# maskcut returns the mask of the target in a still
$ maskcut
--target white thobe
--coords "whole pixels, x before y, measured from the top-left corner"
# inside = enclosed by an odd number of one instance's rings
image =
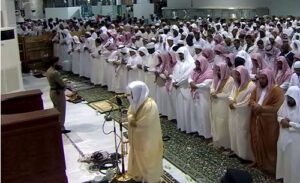
[[[210,101],[210,88],[212,81],[212,79],[207,79],[202,82],[203,83],[196,84],[197,88],[196,90],[198,93],[199,98],[192,99],[191,92],[190,93],[188,101],[189,102],[188,107],[188,118],[186,119],[190,124],[192,131],[193,132],[197,132],[199,136],[202,136],[207,139],[207,138],[211,138],[211,132],[210,111],[210,107],[209,109]],[[193,81],[190,75],[189,79],[189,83],[193,82]]]
[[[115,77],[114,78],[115,74],[115,67],[112,62],[113,61],[109,59],[109,58],[111,54],[111,52],[110,51],[105,49],[103,52],[104,58],[105,59],[104,64],[104,70],[105,68],[104,72],[105,76],[104,77],[106,81],[105,81],[107,88],[108,91],[113,91],[113,84]]]
[[[132,82],[133,81],[139,80],[138,79],[138,72],[137,68],[138,60],[137,61],[138,56],[136,55],[129,57],[128,62],[126,66],[128,66],[132,68],[132,69],[128,71],[128,84]]]
[[[145,65],[147,68],[148,66],[148,72],[145,72],[145,82],[147,85],[149,89],[149,96],[153,98],[157,102],[156,93],[157,88],[156,90],[157,85],[153,82],[155,82],[155,66],[156,66],[158,62],[157,53],[153,53],[148,55],[148,61]]]
[[[300,76],[299,76],[295,73],[293,73],[290,80],[289,87],[294,86],[298,86],[300,89]]]
[[[99,73],[99,71],[102,69],[100,68],[102,65],[100,59],[99,50],[101,50],[101,46],[98,46],[94,52],[92,53],[91,54],[91,79],[90,77],[91,82],[95,85],[97,85],[101,84],[100,78],[98,77]]]
[[[72,67],[72,72],[75,74],[79,74],[80,64],[80,54],[81,44],[79,43],[80,44],[76,44],[73,49],[73,52],[71,53]]]
[[[177,128],[181,130],[182,131],[186,131],[184,132],[189,133],[193,132],[192,126],[191,126],[190,122],[185,119],[188,119],[188,99],[190,95],[190,90],[188,86],[188,78],[184,80],[177,84],[179,86],[177,89],[173,88],[172,90],[174,90],[176,95],[175,104],[176,115],[177,123]]]
[[[291,127],[286,129],[285,129],[281,127],[277,145],[277,156],[276,175],[276,179],[284,178],[284,183],[298,183],[300,179],[300,172],[299,174],[300,166],[300,121],[297,122],[289,122],[289,123]],[[278,117],[278,123],[279,121],[280,123],[283,118],[279,116]]]

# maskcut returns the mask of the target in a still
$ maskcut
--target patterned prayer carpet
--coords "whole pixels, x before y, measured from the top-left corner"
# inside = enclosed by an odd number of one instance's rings
[[[85,90],[90,89],[95,87],[94,85],[89,82],[89,79],[82,77],[77,76],[79,75],[75,75],[69,72],[67,72],[61,71],[63,81],[65,82],[68,88],[70,88],[71,91],[76,92],[83,90]]]
[[[107,100],[114,96],[115,95],[111,92],[109,92],[105,89],[107,88],[98,87],[93,88],[84,90],[78,91],[78,93],[83,99],[89,103],[98,101]]]
[[[275,183],[276,181],[258,169],[253,168],[249,168],[245,165],[240,163],[238,159],[234,158],[230,158],[227,156],[222,154],[222,151],[214,147],[207,146],[205,140],[194,134],[187,134],[178,130],[175,122],[169,121],[164,118],[161,118],[161,124],[163,136],[169,136],[171,140],[164,142],[164,157],[173,164],[198,182],[213,183],[218,183],[228,167],[248,171],[252,176],[255,183]],[[103,88],[94,88],[78,92],[84,95],[83,98],[89,102],[108,99],[114,95]],[[112,111],[111,115],[116,121],[119,117],[119,111]],[[128,100],[122,99],[125,106],[129,105]],[[126,122],[126,111],[121,115]]]

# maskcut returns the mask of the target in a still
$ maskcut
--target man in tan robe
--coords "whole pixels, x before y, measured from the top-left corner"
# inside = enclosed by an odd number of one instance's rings
[[[129,177],[136,181],[145,181],[148,183],[156,183],[160,182],[160,178],[163,172],[163,148],[162,135],[159,116],[157,106],[154,100],[148,97],[149,93],[149,90],[146,84],[140,81],[134,81],[129,84],[127,88],[127,94],[132,95],[128,97],[130,102],[130,106],[128,111],[128,115],[129,129],[128,128],[130,150],[129,155],[128,169],[127,173]]]
[[[274,71],[267,68],[260,71],[258,78],[259,82],[256,89],[252,93],[249,105],[250,105],[252,109],[250,126],[251,144],[252,149],[255,160],[251,166],[256,166],[261,169],[275,176],[276,162],[277,142],[279,134],[279,126],[277,120],[277,113],[284,100],[283,92],[281,88],[275,84]]]
[[[230,70],[228,66],[224,61],[214,65],[214,71],[213,82],[211,86],[211,108],[210,112],[211,120],[211,126],[213,142],[208,145],[213,145],[220,148],[224,150],[226,149],[230,149],[230,140],[229,129],[228,124],[229,124],[228,120],[229,108],[228,109],[229,102],[228,98],[230,94],[234,84],[234,79],[230,75]]]
[[[59,58],[57,57],[53,57],[50,61],[50,67],[47,71],[46,74],[48,82],[50,86],[50,97],[52,102],[54,106],[60,113],[59,117],[59,121],[61,125],[61,132],[63,133],[67,133],[71,132],[70,130],[66,130],[64,125],[65,121],[66,102],[65,95],[65,85],[61,78],[60,74],[57,70],[57,69],[59,66]]]

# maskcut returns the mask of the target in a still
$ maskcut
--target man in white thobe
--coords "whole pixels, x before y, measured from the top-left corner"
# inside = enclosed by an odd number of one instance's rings
[[[294,72],[291,77],[289,85],[290,87],[293,86],[298,86],[300,89],[300,61],[296,61],[298,62],[295,62],[293,66],[294,68]]]
[[[300,173],[299,175],[300,165],[300,115],[300,89],[296,86],[291,86],[287,91],[285,95],[285,100],[278,112],[278,121],[281,127],[277,145],[277,156],[276,175],[276,179],[283,179],[284,183],[298,183],[300,179]]]
[[[144,64],[145,78],[145,82],[149,88],[149,96],[153,98],[156,102],[156,90],[157,85],[155,83],[155,76],[156,66],[158,63],[158,54],[155,50],[155,45],[152,41],[150,44],[149,42],[146,46],[147,49],[149,54],[148,57],[148,62]]]
[[[194,60],[190,54],[187,48],[183,47],[182,47],[178,49],[177,54],[177,62],[174,69],[172,76],[171,75],[172,81],[173,89],[171,89],[176,91],[176,111],[177,127],[182,131],[184,131],[191,134],[192,130],[190,123],[186,121],[186,117],[188,113],[187,108],[188,102],[187,100],[190,94],[188,79],[195,66],[194,65]]]

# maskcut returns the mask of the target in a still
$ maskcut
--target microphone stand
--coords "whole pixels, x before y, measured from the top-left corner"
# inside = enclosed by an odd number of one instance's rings
[[[114,138],[115,150],[116,156],[115,154],[116,168],[117,168],[116,173],[119,174],[120,174],[120,169],[118,163],[118,152],[117,137],[117,132],[116,127],[115,120],[113,120],[113,126]],[[110,113],[114,110],[114,106],[112,100],[116,98],[116,96],[113,97],[108,100],[109,105],[110,103],[111,109],[108,113],[106,117],[105,117],[107,121],[112,120],[110,116]]]
[[[126,154],[127,156],[127,150],[126,152],[125,147],[128,142],[124,142],[123,139],[123,118],[122,103],[121,99],[117,96],[115,96],[108,100],[111,102],[109,102],[112,107],[111,112],[113,109],[113,104],[111,101],[112,99],[116,99],[116,102],[119,108],[118,110],[120,114],[120,117],[118,121],[119,125],[120,133],[121,153],[121,171],[120,169],[118,165],[117,163],[117,169],[116,176],[117,177],[113,178],[119,182],[125,182],[129,180],[125,173],[125,162],[124,158]],[[116,157],[116,161],[118,161],[118,155],[117,157],[118,151],[117,139],[117,135],[116,124],[115,126],[116,121],[114,119],[114,135],[115,141]]]

